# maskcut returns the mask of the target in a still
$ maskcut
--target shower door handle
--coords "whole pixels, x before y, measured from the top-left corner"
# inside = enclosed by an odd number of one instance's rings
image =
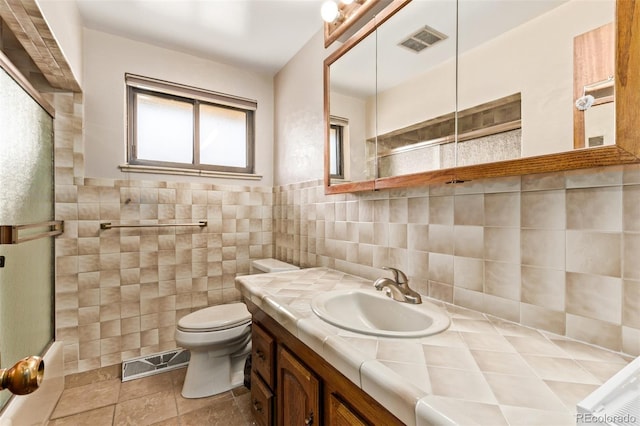
[[[37,356],[30,356],[18,361],[13,367],[6,369],[0,369],[0,390],[7,389],[12,393],[18,395],[24,395],[29,394],[38,389],[43,379],[45,366],[41,357]]]

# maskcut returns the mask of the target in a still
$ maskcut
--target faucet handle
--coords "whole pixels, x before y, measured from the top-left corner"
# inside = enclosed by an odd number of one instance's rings
[[[409,281],[407,277],[401,270],[391,267],[384,266],[383,269],[386,270],[390,271],[393,273],[395,282],[400,285],[408,284]]]

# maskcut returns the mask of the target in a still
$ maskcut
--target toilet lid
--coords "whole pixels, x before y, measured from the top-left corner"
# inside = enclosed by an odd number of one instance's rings
[[[233,303],[214,306],[198,310],[185,316],[178,321],[178,328],[183,331],[198,331],[196,332],[223,330],[249,323],[251,320],[251,316],[244,303]]]

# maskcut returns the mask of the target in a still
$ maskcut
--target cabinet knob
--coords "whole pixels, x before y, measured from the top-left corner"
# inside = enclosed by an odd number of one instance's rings
[[[256,351],[256,355],[260,360],[264,360],[265,359],[265,355],[263,351],[259,349],[257,350]]]
[[[307,425],[313,425],[314,420],[314,416],[312,411],[307,418],[305,420],[304,424]]]
[[[262,405],[258,400],[254,400],[253,403],[253,407],[256,412],[261,413],[262,413]]]

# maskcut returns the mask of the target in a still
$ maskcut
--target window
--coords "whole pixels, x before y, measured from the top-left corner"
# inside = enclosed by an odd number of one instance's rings
[[[254,116],[257,105],[255,101],[172,83],[127,74],[125,78],[128,95],[128,165],[151,166],[156,168],[187,169],[228,173],[254,174]]]
[[[343,169],[343,133],[344,127],[336,124],[331,124],[330,127],[329,141],[330,145],[330,177],[339,178],[344,178]]]
[[[329,171],[330,177],[340,179],[345,179],[347,174],[345,158],[348,154],[348,120],[344,118],[334,116],[330,116],[329,141],[330,167]]]

